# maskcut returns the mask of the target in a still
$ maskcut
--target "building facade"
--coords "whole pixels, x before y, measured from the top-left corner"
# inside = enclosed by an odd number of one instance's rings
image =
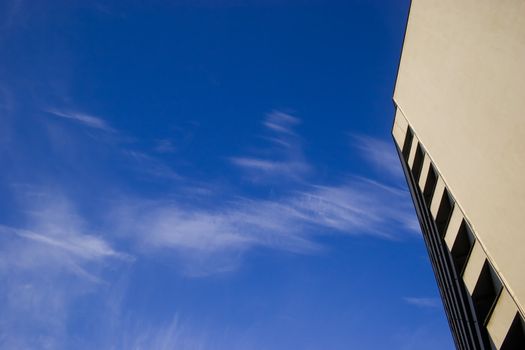
[[[455,343],[458,349],[525,349],[525,123],[525,0],[412,0],[394,95],[396,111],[392,133],[412,196]]]

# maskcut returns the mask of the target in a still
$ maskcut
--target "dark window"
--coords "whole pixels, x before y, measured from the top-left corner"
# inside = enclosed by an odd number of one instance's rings
[[[432,165],[430,165],[426,181],[423,192],[423,195],[427,206],[430,206],[431,202],[437,182],[437,175]]]
[[[465,221],[463,220],[451,250],[451,255],[452,255],[456,270],[458,275],[462,275],[464,269],[469,256],[475,241],[475,239],[473,235]]]
[[[485,324],[492,309],[501,290],[502,286],[500,281],[493,270],[489,262],[485,260],[482,270],[472,294],[472,298],[477,316],[480,324]]]
[[[523,321],[518,313],[517,313],[511,326],[500,349],[501,350],[520,350],[525,349],[525,326]]]
[[[409,156],[412,145],[413,139],[413,132],[411,128],[409,127],[408,127],[403,146],[402,151],[403,156],[406,162],[407,161],[408,161]]]
[[[446,188],[443,193],[436,217],[436,220],[435,220],[438,231],[442,237],[445,235],[452,212],[453,206],[453,202]]]
[[[415,155],[414,162],[412,167],[412,171],[414,178],[416,184],[419,180],[422,168],[424,157],[424,153],[420,143],[418,143]]]

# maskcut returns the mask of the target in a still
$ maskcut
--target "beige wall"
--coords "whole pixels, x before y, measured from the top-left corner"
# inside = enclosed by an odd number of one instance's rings
[[[394,97],[396,103],[407,119],[461,208],[489,259],[523,312],[525,303],[525,35],[525,0],[413,0]]]

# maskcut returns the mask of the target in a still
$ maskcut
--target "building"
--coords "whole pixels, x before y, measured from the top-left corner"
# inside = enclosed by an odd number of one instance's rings
[[[525,0],[412,0],[394,95],[396,113],[392,132],[410,189],[455,343],[458,349],[525,349],[524,321],[525,309]]]

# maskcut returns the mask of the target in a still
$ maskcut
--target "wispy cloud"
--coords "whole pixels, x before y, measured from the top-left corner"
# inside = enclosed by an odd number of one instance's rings
[[[265,178],[265,177],[273,175],[283,175],[291,178],[295,178],[299,175],[307,172],[310,170],[310,166],[304,162],[294,160],[282,161],[245,157],[232,157],[230,159],[233,164],[242,168],[248,171],[251,171],[253,179]]]
[[[238,254],[257,247],[265,247],[299,253],[311,253],[323,248],[316,243],[316,237],[323,234],[368,235],[392,239],[398,238],[398,231],[412,232],[414,221],[406,191],[364,179],[354,179],[338,186],[318,186],[310,185],[300,191],[294,191],[273,200],[240,197],[218,204],[195,207],[186,204],[182,201],[166,201],[124,200],[109,212],[114,221],[115,231],[131,235],[149,250],[154,249],[174,250],[183,260],[184,268],[192,274],[206,274],[235,268]],[[221,260],[222,266],[216,262]],[[194,265],[199,260],[199,266]]]
[[[9,254],[2,255],[4,264],[14,264],[29,271],[45,265],[51,264],[61,269],[87,277],[94,281],[98,281],[97,277],[88,270],[92,263],[101,263],[108,259],[117,259],[123,261],[132,261],[133,259],[130,255],[114,250],[103,236],[86,233],[84,220],[76,214],[69,201],[64,198],[44,190],[35,196],[31,192],[28,197],[19,199],[23,209],[27,213],[26,222],[28,227],[22,228],[0,225],[0,233],[6,244],[21,248],[25,254],[24,258],[12,254],[15,252],[11,248]],[[40,260],[47,256],[47,261]]]
[[[404,300],[407,303],[418,307],[427,308],[437,308],[441,306],[441,302],[438,298],[418,297],[405,297]]]
[[[13,234],[18,236],[47,246],[47,249],[55,249],[60,250],[77,258],[85,260],[97,260],[109,257],[124,259],[129,259],[128,255],[117,252],[110,247],[107,242],[99,237],[83,234],[70,232],[68,235],[59,235],[55,237],[27,230],[14,228],[8,226],[0,225],[0,232],[4,234]]]
[[[272,137],[287,144],[273,143],[265,158],[244,156],[230,158],[231,163],[248,172],[264,186],[286,178],[291,185],[283,188],[269,198],[249,196],[234,188],[229,198],[220,199],[207,191],[196,203],[188,198],[195,192],[202,192],[201,188],[191,191],[195,186],[191,181],[178,175],[161,159],[140,151],[122,150],[120,154],[133,161],[135,169],[142,169],[148,182],[160,177],[178,181],[183,190],[172,190],[161,196],[150,198],[134,193],[125,193],[107,203],[104,233],[111,232],[143,249],[139,254],[164,250],[172,250],[180,257],[185,269],[190,269],[193,275],[233,269],[238,263],[240,254],[256,247],[264,247],[302,253],[308,253],[322,249],[315,238],[323,234],[368,235],[392,239],[398,237],[400,231],[406,233],[417,232],[418,226],[406,191],[369,179],[352,177],[337,184],[325,184],[305,180],[304,175],[314,167],[307,162],[301,147],[301,139],[293,129],[301,122],[298,118],[282,112],[274,111],[265,117],[263,124]],[[122,254],[115,251],[99,236],[89,235],[77,221],[72,224],[61,219],[49,227],[51,221],[59,212],[62,218],[72,216],[59,208],[40,216],[46,218],[44,225],[12,229],[18,237],[58,250],[79,260],[92,256],[124,258]],[[376,139],[361,137],[358,149],[365,154],[374,145],[386,146]],[[77,271],[86,271],[80,262],[74,264]]]
[[[369,234],[378,236],[394,238],[399,231],[409,232],[414,229],[414,219],[406,191],[366,179],[356,179],[342,185],[336,186],[314,186],[312,190],[302,192],[290,202],[292,206],[302,213],[302,217],[306,221],[347,234]]]
[[[180,182],[182,186],[169,186],[169,191],[145,194],[138,191],[126,190],[112,192],[109,199],[102,189],[96,193],[79,195],[75,187],[82,184],[65,182],[42,188],[38,195],[20,200],[18,211],[26,216],[19,226],[0,226],[0,278],[9,282],[8,286],[0,290],[0,299],[7,300],[5,310],[0,317],[0,347],[23,348],[39,348],[43,341],[27,338],[28,333],[15,327],[17,323],[25,322],[28,329],[38,329],[41,336],[49,338],[49,348],[64,348],[60,341],[67,338],[67,315],[74,302],[87,293],[103,288],[111,274],[136,259],[170,259],[170,265],[179,267],[187,275],[200,277],[234,270],[242,264],[244,255],[258,248],[301,254],[321,253],[324,248],[319,239],[324,235],[369,236],[392,239],[414,232],[417,226],[406,191],[373,180],[349,176],[346,181],[335,183],[320,183],[310,179],[314,166],[308,162],[302,148],[302,140],[295,129],[300,123],[299,118],[280,112],[272,112],[263,120],[264,132],[271,144],[250,154],[230,158],[231,163],[265,187],[285,178],[291,186],[284,186],[270,196],[254,196],[236,187],[219,190],[198,187],[188,179],[175,173],[169,163],[142,150],[129,150],[116,143],[106,144],[122,163],[129,160],[146,175],[145,181],[158,181],[159,176]],[[202,344],[187,335],[176,319],[172,324],[156,331],[152,329],[126,341],[122,348],[185,348],[197,348]],[[98,130],[112,130],[104,120],[86,114],[50,113]],[[81,215],[77,207],[102,197],[100,212]],[[102,183],[100,188],[111,188],[111,183]],[[32,170],[31,164],[25,164],[25,169]],[[200,193],[196,201],[194,193]],[[358,148],[365,153],[367,148]]]
[[[398,156],[394,147],[393,142],[389,142],[368,136],[358,135],[352,135],[355,147],[362,152],[360,153],[364,159],[369,162],[378,170],[383,172],[387,172],[389,176],[394,175],[397,179],[401,179],[403,176]]]
[[[292,130],[301,120],[288,114],[274,111],[266,116],[263,124],[272,137],[287,144],[276,143],[263,153],[274,155],[261,158],[247,156],[230,158],[231,163],[248,172],[253,180],[263,185],[272,184],[273,178],[293,180],[293,185],[270,198],[259,198],[237,194],[228,199],[221,199],[205,196],[196,205],[186,200],[184,194],[180,193],[171,199],[149,199],[133,196],[116,201],[108,211],[113,231],[136,240],[148,253],[160,250],[175,251],[186,271],[195,276],[234,269],[238,264],[240,254],[256,247],[264,247],[302,253],[318,251],[323,248],[316,242],[316,237],[323,234],[368,235],[390,239],[397,239],[400,233],[418,233],[418,225],[406,190],[369,179],[354,177],[338,184],[316,184],[301,177],[312,168],[303,155],[300,137]],[[382,141],[360,136],[358,150],[367,154],[373,146],[388,150],[388,145]],[[135,152],[128,154],[140,161],[150,162],[150,156]],[[189,183],[185,188],[189,192],[192,187]]]
[[[117,251],[108,241],[108,235],[95,235],[86,233],[85,222],[75,211],[69,201],[49,191],[41,191],[37,198],[32,192],[27,196],[21,196],[14,204],[21,207],[21,211],[27,215],[25,219],[26,227],[22,228],[0,225],[0,280],[7,281],[0,289],[0,298],[3,302],[0,317],[0,347],[17,349],[32,348],[66,349],[68,316],[73,303],[84,295],[94,292],[107,285],[109,281],[105,267],[110,264],[114,270],[117,266],[126,266],[133,261],[133,257],[128,254]]]
[[[122,202],[120,206],[109,212],[113,220],[115,231],[134,240],[142,247],[142,253],[148,255],[165,252],[179,260],[181,269],[188,275],[199,276],[234,270],[238,267],[242,253],[255,247],[264,247],[288,250],[296,252],[306,252],[319,247],[296,231],[290,232],[285,228],[292,224],[290,215],[278,216],[280,206],[276,203],[255,201],[242,199],[232,203],[225,203],[220,210],[218,205],[208,209],[200,207],[188,207],[180,202],[158,201],[154,202],[139,200],[130,206],[129,200]]]
[[[106,121],[99,117],[94,116],[78,112],[72,111],[63,111],[56,109],[48,109],[45,111],[58,117],[68,119],[76,122],[88,127],[108,132],[114,132],[114,129],[109,126]]]
[[[273,111],[267,115],[263,123],[266,127],[276,132],[281,133],[295,135],[293,128],[301,122],[300,119],[293,116],[287,113],[279,111]]]
[[[174,180],[180,180],[181,176],[168,165],[156,157],[144,152],[133,150],[123,150],[122,154],[126,156],[129,159],[133,161],[135,169],[140,172],[156,178],[162,178]]]
[[[254,155],[231,157],[229,159],[232,164],[238,167],[246,172],[252,181],[257,182],[274,179],[284,179],[299,180],[311,171],[312,168],[305,159],[302,149],[302,139],[294,132],[294,127],[301,123],[300,119],[284,112],[277,111],[273,111],[265,116],[263,123],[269,135],[263,138],[271,142],[271,146],[259,151],[266,155],[263,157]]]

